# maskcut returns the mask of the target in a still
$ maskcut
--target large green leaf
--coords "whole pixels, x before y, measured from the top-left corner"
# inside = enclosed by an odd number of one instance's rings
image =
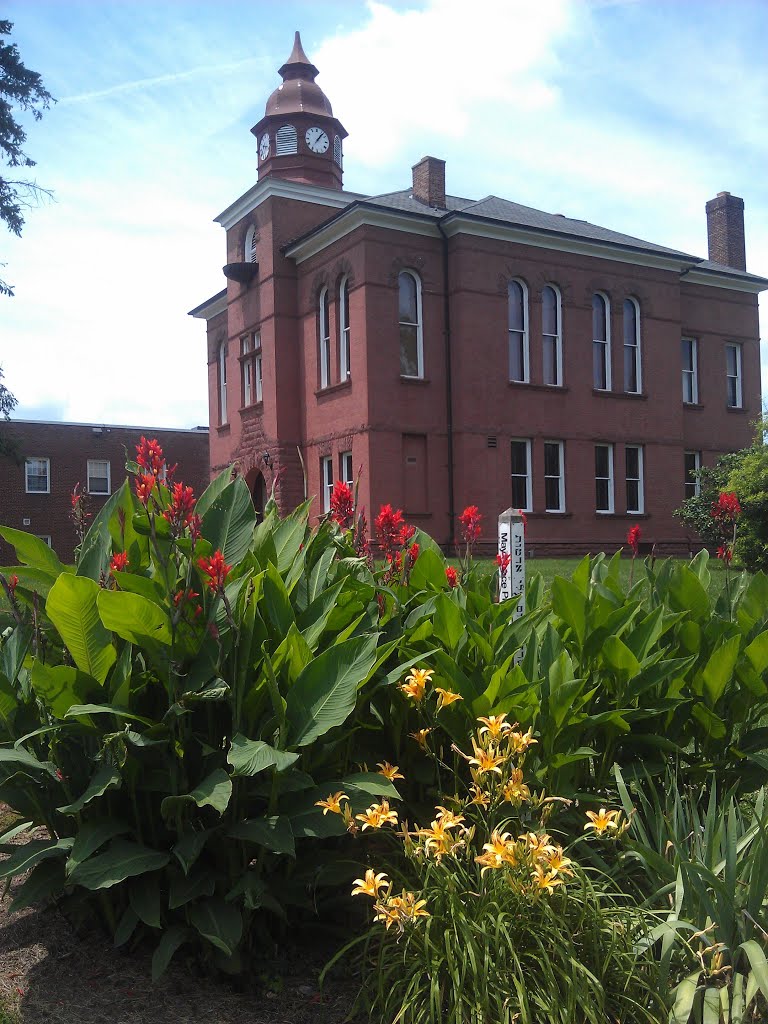
[[[56,577],[65,572],[65,568],[49,545],[37,536],[9,527],[0,527],[0,535],[15,548],[19,561]]]
[[[58,808],[59,812],[65,814],[77,814],[92,800],[102,795],[109,790],[119,787],[121,783],[121,777],[117,769],[109,765],[105,765],[98,769],[83,794],[72,803]]]
[[[229,830],[228,835],[233,838],[258,844],[276,853],[295,856],[295,847],[293,834],[289,820],[284,816],[272,816],[260,818],[248,819],[236,824]]]
[[[368,679],[376,661],[376,649],[379,633],[365,637],[349,639],[323,652],[305,668],[288,694],[286,711],[291,730],[290,741],[292,746],[305,746],[345,721],[355,707],[358,688]]]
[[[222,490],[202,515],[202,536],[209,541],[214,549],[221,550],[227,564],[236,565],[244,558],[249,549],[256,520],[254,505],[249,490],[242,477],[239,477]]]
[[[228,763],[232,766],[234,775],[242,775],[253,776],[269,767],[275,767],[278,772],[283,771],[292,765],[299,758],[300,754],[280,751],[259,740],[251,740],[241,734],[236,734],[232,739],[230,749],[227,756]]]
[[[202,936],[227,955],[233,955],[240,941],[242,934],[242,916],[237,908],[219,899],[208,899],[192,906],[188,913],[190,922]]]
[[[98,597],[110,592],[101,589],[95,581],[63,572],[50,590],[46,603],[46,611],[79,669],[93,677],[102,685],[116,657],[116,652],[111,640],[111,635],[100,620],[97,605]]]
[[[165,931],[152,957],[152,981],[155,982],[163,975],[176,951],[192,934],[189,929],[179,925],[173,925]]]
[[[131,882],[129,888],[130,907],[138,917],[142,921],[150,928],[161,928],[161,898],[158,875],[156,873],[143,877],[134,878]]]
[[[167,645],[171,644],[171,634],[167,612],[145,597],[138,594],[104,589],[99,591],[98,602],[98,610],[105,627],[128,641],[139,644],[148,640],[153,640]]]
[[[97,580],[100,574],[108,571],[113,545],[113,537],[109,526],[114,517],[116,521],[121,510],[123,514],[122,523],[130,525],[134,511],[134,505],[127,478],[118,489],[109,497],[93,520],[85,536],[77,558],[77,575]],[[128,549],[130,538],[124,535],[121,539],[120,549]]]
[[[80,885],[87,889],[94,890],[111,887],[129,878],[166,867],[170,857],[167,852],[154,850],[137,843],[116,838],[106,852],[90,858],[75,869],[70,876],[70,883]]]
[[[169,909],[175,909],[201,897],[213,895],[217,878],[209,868],[188,876],[183,874],[175,873],[171,876],[168,901]]]
[[[71,873],[78,865],[86,860],[110,839],[129,831],[129,827],[123,822],[112,819],[97,819],[84,822],[79,829],[66,864],[67,875]]]
[[[733,674],[739,651],[740,641],[739,636],[734,636],[716,649],[712,654],[703,671],[705,691],[709,698],[710,704],[713,708],[721,696]]]
[[[44,859],[53,857],[64,858],[74,841],[71,837],[57,840],[32,840],[20,846],[0,864],[0,879],[11,878],[27,871]]]
[[[10,748],[0,747],[0,778],[7,778],[19,771],[27,774],[44,773],[56,778],[56,767],[50,762],[42,762],[22,747],[16,747]]]
[[[586,627],[586,611],[587,601],[585,596],[575,584],[559,576],[555,576],[551,583],[552,604],[553,610],[573,631],[578,641],[579,645],[583,644]]]
[[[60,665],[52,668],[36,660],[30,673],[31,684],[36,694],[56,718],[63,719],[72,705],[85,703],[91,701],[98,701],[103,695],[103,689],[93,677],[70,666]]]
[[[195,789],[188,794],[166,797],[161,803],[161,812],[164,817],[168,817],[174,813],[178,807],[185,803],[192,802],[199,807],[211,806],[221,815],[228,805],[232,792],[232,783],[230,777],[224,769],[219,768],[210,773]]]

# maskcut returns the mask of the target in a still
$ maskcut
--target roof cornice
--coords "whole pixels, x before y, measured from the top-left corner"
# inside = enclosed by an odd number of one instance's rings
[[[221,224],[227,231],[269,198],[278,197],[337,209],[341,209],[360,199],[365,199],[364,195],[295,182],[277,177],[269,176],[255,185],[215,218],[214,222]]]
[[[209,320],[223,312],[227,309],[227,288],[224,289],[191,310],[186,314],[195,318]]]
[[[340,214],[298,240],[286,246],[284,252],[287,257],[295,259],[298,264],[302,263],[335,242],[362,226],[372,226],[431,237],[440,237],[435,218],[404,211],[388,210],[361,200],[350,205]]]
[[[682,282],[755,294],[768,290],[768,279],[753,275],[749,278],[744,278],[737,275],[731,275],[727,273],[719,273],[708,268],[701,268],[694,266],[682,278]]]

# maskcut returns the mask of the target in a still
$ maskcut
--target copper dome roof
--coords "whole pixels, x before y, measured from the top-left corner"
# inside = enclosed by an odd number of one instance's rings
[[[297,30],[292,51],[287,61],[279,70],[284,82],[271,94],[266,104],[265,115],[287,115],[295,113],[305,113],[329,116],[334,116],[331,105],[321,88],[314,82],[319,70],[309,61],[303,49],[299,33]]]

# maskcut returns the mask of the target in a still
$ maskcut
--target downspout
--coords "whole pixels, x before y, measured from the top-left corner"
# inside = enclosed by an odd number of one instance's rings
[[[452,553],[455,542],[454,530],[455,524],[455,509],[454,456],[452,384],[451,329],[449,288],[449,261],[448,238],[443,228],[441,220],[437,220],[437,226],[442,238],[444,310],[444,334],[446,381],[446,397],[448,497],[449,533],[446,547],[448,552]]]

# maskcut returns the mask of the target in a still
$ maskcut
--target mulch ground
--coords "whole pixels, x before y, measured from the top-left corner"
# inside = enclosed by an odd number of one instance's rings
[[[318,975],[334,950],[308,946],[293,949],[281,959],[259,965],[252,978],[243,978],[244,991],[237,991],[227,982],[198,976],[184,962],[172,963],[162,980],[151,983],[151,951],[134,951],[127,955],[113,949],[110,940],[95,928],[76,932],[56,908],[31,908],[12,914],[8,911],[14,889],[0,903],[0,1024],[10,1015],[10,1020],[24,1024],[143,1024],[340,1024],[347,1019],[357,988],[353,978],[337,975],[319,991]],[[0,826],[4,811],[0,804]]]

